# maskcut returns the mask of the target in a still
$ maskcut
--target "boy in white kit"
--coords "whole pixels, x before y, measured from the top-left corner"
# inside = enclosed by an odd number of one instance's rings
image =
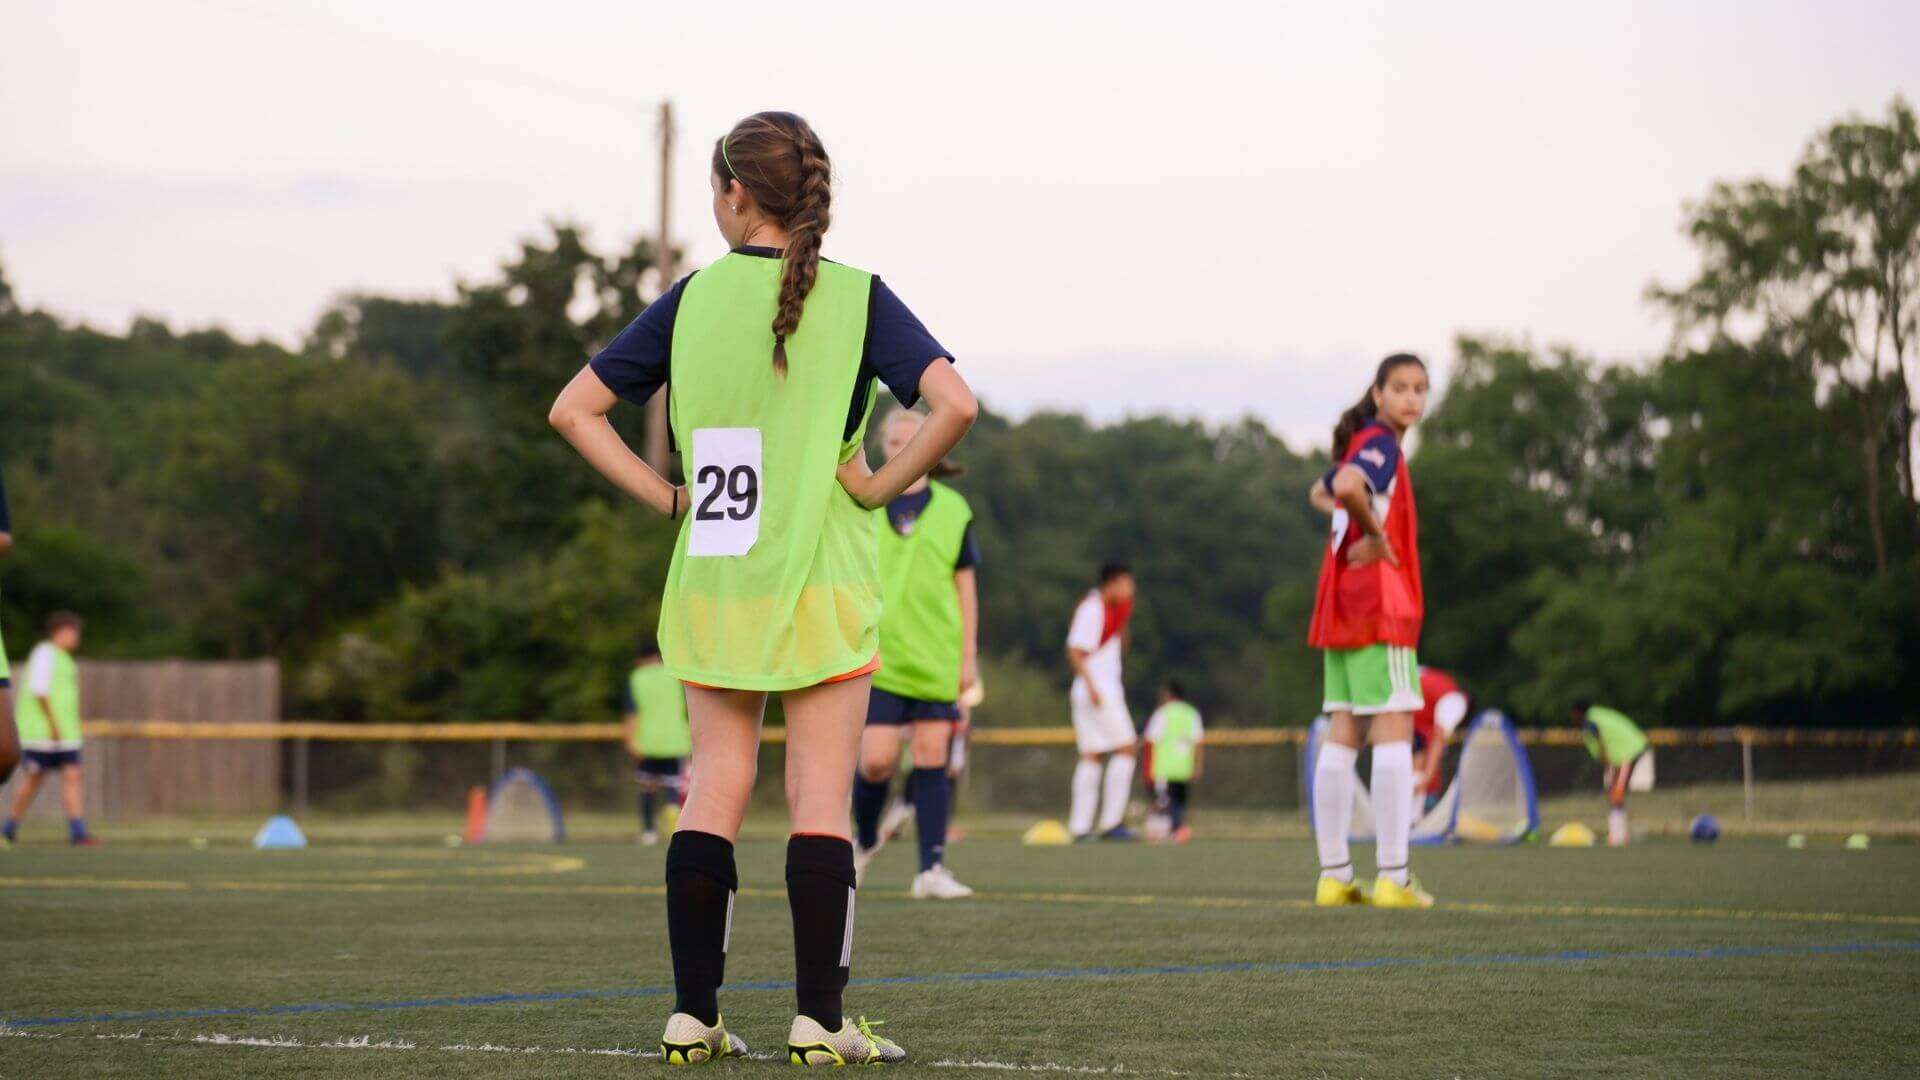
[[[1121,665],[1136,585],[1128,566],[1110,562],[1101,568],[1098,587],[1085,594],[1074,614],[1067,638],[1068,661],[1075,675],[1070,694],[1072,721],[1081,758],[1072,779],[1072,803],[1067,827],[1077,842],[1095,839],[1095,811],[1099,809],[1098,838],[1110,840],[1133,840],[1134,835],[1123,822],[1135,766],[1137,736],[1125,699]]]

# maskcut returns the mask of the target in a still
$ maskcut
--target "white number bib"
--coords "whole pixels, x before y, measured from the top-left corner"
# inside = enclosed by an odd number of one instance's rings
[[[699,464],[690,485],[691,507],[691,533],[686,554],[692,557],[739,556],[749,554],[758,539],[762,498],[762,435],[756,428],[705,428],[692,431],[692,460]]]

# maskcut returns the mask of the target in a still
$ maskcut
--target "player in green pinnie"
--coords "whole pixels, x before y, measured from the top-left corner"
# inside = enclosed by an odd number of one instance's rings
[[[576,375],[552,407],[550,421],[594,467],[628,495],[682,522],[663,594],[658,639],[666,671],[685,685],[692,742],[692,783],[666,858],[666,908],[677,1001],[660,1043],[669,1063],[706,1062],[745,1051],[721,1020],[718,1001],[737,886],[734,846],[753,787],[767,695],[780,693],[786,723],[785,774],[790,824],[786,876],[794,933],[797,1012],[788,1032],[788,1059],[811,1066],[904,1061],[903,1049],[842,1012],[852,952],[855,885],[849,802],[880,644],[881,587],[873,511],[896,498],[954,449],[977,415],[977,403],[946,352],[875,275],[820,258],[831,207],[831,165],[818,135],[794,113],[764,112],[743,119],[715,143],[710,165],[714,219],[732,251],[674,285]],[[688,485],[676,487],[634,455],[605,417],[619,398],[642,404],[663,386]],[[869,471],[861,448],[878,378],[906,407],[925,399],[929,415],[913,438],[876,471]]]

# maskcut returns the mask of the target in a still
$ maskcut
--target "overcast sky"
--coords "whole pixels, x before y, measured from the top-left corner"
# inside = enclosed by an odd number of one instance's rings
[[[962,18],[913,4],[646,4],[557,0],[543,3],[0,0],[0,259],[24,302],[116,330],[137,312],[297,344],[331,295],[350,290],[447,297],[456,278],[481,278],[548,217],[573,218],[609,249],[653,226],[652,110],[671,97],[683,123],[674,229],[697,265],[724,250],[709,215],[704,161],[712,140],[740,115],[771,106],[803,112],[822,134],[840,175],[828,255],[881,273],[950,348],[989,405],[1015,413],[1060,404],[1107,417],[1154,410],[1227,418],[1250,410],[1298,441],[1317,440],[1384,352],[1413,347],[1444,366],[1456,332],[1495,331],[1631,362],[1658,353],[1667,328],[1640,297],[1649,280],[1682,278],[1693,263],[1678,230],[1683,202],[1719,178],[1784,174],[1813,131],[1850,111],[1879,115],[1895,92],[1920,99],[1920,3],[1627,3],[971,4]]]

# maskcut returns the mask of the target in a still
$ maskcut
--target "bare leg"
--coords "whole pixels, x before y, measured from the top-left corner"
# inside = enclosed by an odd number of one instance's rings
[[[948,762],[954,726],[952,721],[922,720],[912,724],[911,760],[915,769],[934,768],[945,768]]]
[[[1633,765],[1632,761],[1610,768],[1607,777],[1610,808],[1608,819],[1608,842],[1610,846],[1620,846],[1629,843],[1630,834],[1625,803],[1630,783]]]
[[[677,830],[693,830],[718,836],[730,843],[736,839],[755,782],[761,723],[765,705],[765,693],[729,690],[708,690],[689,686],[686,691],[692,744],[692,776],[685,806],[678,821]]]
[[[70,821],[81,820],[84,816],[84,792],[82,767],[78,765],[65,765],[61,771],[62,802],[66,815]]]
[[[783,702],[789,733],[786,756],[786,790],[792,831],[850,839],[849,818],[853,777],[861,758],[862,737],[870,691],[870,675],[855,679],[784,693]],[[893,744],[897,754],[898,738],[895,734]]]
[[[1350,711],[1336,711],[1329,715],[1329,727],[1326,738],[1327,743],[1346,747],[1357,751],[1362,744],[1362,740],[1366,724]]]
[[[1402,742],[1411,743],[1413,732],[1413,714],[1409,712],[1397,712],[1380,714],[1369,717],[1369,741],[1375,746],[1392,742]],[[1353,745],[1358,746],[1357,740]]]
[[[11,691],[0,687],[0,785],[10,778],[21,759],[21,749],[16,728],[12,719]]]
[[[906,725],[873,725],[864,728],[860,741],[859,776],[873,783],[885,783],[893,778],[897,770]]]
[[[18,821],[24,817],[46,777],[45,771],[30,771],[24,776],[20,785],[15,794],[9,815],[10,819]]]

